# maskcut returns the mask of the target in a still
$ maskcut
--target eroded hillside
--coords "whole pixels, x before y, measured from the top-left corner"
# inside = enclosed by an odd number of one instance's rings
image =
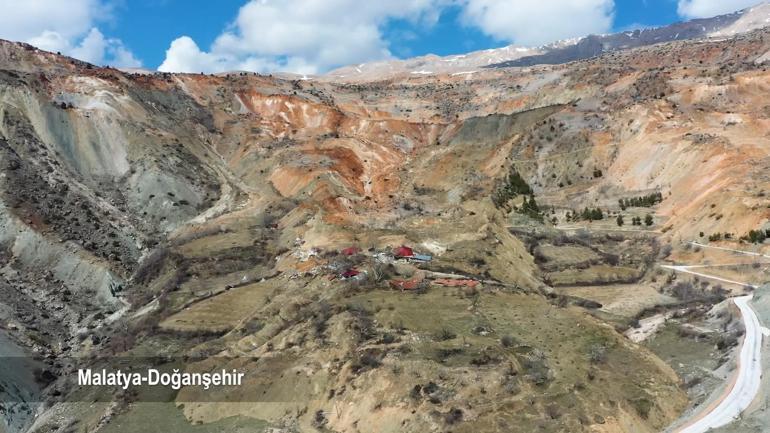
[[[204,431],[281,428],[285,431],[509,431],[516,425],[530,431],[654,432],[669,426],[689,404],[681,375],[646,347],[622,333],[649,308],[693,303],[657,276],[654,264],[683,239],[745,234],[768,221],[765,193],[770,152],[770,74],[762,62],[770,49],[770,31],[760,30],[727,39],[660,44],[569,64],[367,82],[293,81],[258,75],[130,74],[96,67],[19,44],[0,42],[0,244],[3,327],[14,341],[48,359],[47,405],[36,416],[13,414],[15,431],[126,431],[128,424],[184,431],[192,424]],[[123,394],[112,404],[54,403],[72,391],[66,380],[67,367],[52,358],[144,356],[196,357],[194,368],[217,367],[216,354],[234,357],[226,362],[248,372],[247,391],[226,391],[214,398],[189,388],[151,404],[143,394]],[[595,286],[618,285],[618,298],[597,300]],[[697,301],[712,302],[722,291],[702,286]],[[650,296],[630,305],[626,289]],[[584,226],[604,235],[569,231]]]

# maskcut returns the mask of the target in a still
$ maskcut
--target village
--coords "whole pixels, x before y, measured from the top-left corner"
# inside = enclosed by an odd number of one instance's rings
[[[404,245],[382,249],[371,248],[366,250],[353,245],[334,251],[325,251],[315,248],[306,251],[298,250],[293,255],[299,262],[297,266],[298,271],[312,276],[324,275],[331,281],[335,280],[347,282],[362,286],[377,286],[386,284],[392,289],[404,291],[414,291],[425,290],[431,285],[450,287],[466,287],[470,289],[480,288],[482,282],[477,279],[454,273],[438,272],[427,268],[433,260],[433,255],[418,252],[412,247]]]

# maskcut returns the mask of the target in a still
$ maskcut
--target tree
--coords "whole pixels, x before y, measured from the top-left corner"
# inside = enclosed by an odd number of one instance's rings
[[[741,239],[743,240],[747,240],[755,244],[763,243],[767,236],[765,230],[750,230],[748,234]]]
[[[543,221],[543,215],[535,199],[535,195],[531,195],[528,200],[525,195],[522,205],[516,210],[520,213],[528,216],[532,218],[541,222]]]
[[[624,225],[624,220],[622,215],[618,215],[616,220],[617,224],[619,227]]]
[[[506,204],[511,199],[519,195],[532,195],[533,193],[532,189],[516,170],[513,170],[507,177],[502,185],[497,189],[493,195],[493,201],[498,208]]]
[[[650,226],[654,223],[653,218],[651,214],[646,214],[644,221],[646,226]]]

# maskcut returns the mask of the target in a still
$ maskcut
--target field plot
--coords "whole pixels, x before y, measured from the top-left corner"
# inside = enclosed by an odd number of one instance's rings
[[[263,305],[269,295],[279,283],[268,281],[251,284],[245,286],[234,288],[198,302],[171,316],[160,323],[161,328],[169,330],[183,331],[226,332],[233,328],[241,321],[247,318],[256,309]]]
[[[675,298],[661,293],[649,284],[639,283],[641,284],[614,284],[598,286],[567,286],[558,288],[558,293],[587,299],[602,304],[601,309],[609,313],[626,317],[634,317],[642,311],[655,306],[672,304],[678,302]]]

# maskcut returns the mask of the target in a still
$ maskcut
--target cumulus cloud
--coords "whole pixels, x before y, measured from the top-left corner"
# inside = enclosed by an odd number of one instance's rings
[[[120,67],[137,67],[141,66],[141,62],[127,49],[119,39],[111,38],[105,38],[98,28],[93,27],[89,32],[82,40],[80,44],[67,50],[70,56],[95,64],[109,64]]]
[[[678,14],[683,17],[688,18],[705,18],[733,12],[756,5],[761,1],[757,0],[733,0],[729,1],[721,0],[678,0]]]
[[[98,64],[108,64],[121,67],[137,67],[142,64],[124,45],[119,39],[105,37],[95,24],[110,18],[110,7],[100,0],[30,0],[26,1],[8,0],[0,0],[0,8],[3,12],[0,16],[0,38],[26,42],[48,51],[60,52],[82,60]]]
[[[593,33],[605,33],[611,29],[614,15],[614,0],[464,0],[463,18],[466,23],[480,28],[484,33],[497,39],[512,42],[519,45],[536,46],[562,39],[584,36]]]
[[[251,0],[242,7],[232,25],[221,33],[208,50],[203,50],[187,35],[173,41],[167,51],[165,60],[158,69],[171,72],[211,72],[241,69],[262,72],[280,70],[301,73],[319,73],[338,66],[391,58],[392,54],[381,30],[392,20],[411,20],[419,26],[429,26],[437,21],[442,11],[449,6],[459,7],[465,24],[476,27],[496,39],[524,45],[537,45],[561,39],[608,31],[612,25],[614,5],[613,0],[397,0],[381,1],[338,0]]]
[[[166,59],[158,69],[162,71],[205,72],[243,69],[263,72],[277,69],[300,73],[316,73],[337,66],[392,57],[381,30],[389,20],[411,20],[421,25],[430,25],[436,21],[442,6],[451,0],[398,0],[363,2],[359,0],[297,0],[290,2],[282,0],[251,0],[241,8],[233,24],[218,37],[208,51],[204,51],[187,35],[173,41],[166,53]]]

